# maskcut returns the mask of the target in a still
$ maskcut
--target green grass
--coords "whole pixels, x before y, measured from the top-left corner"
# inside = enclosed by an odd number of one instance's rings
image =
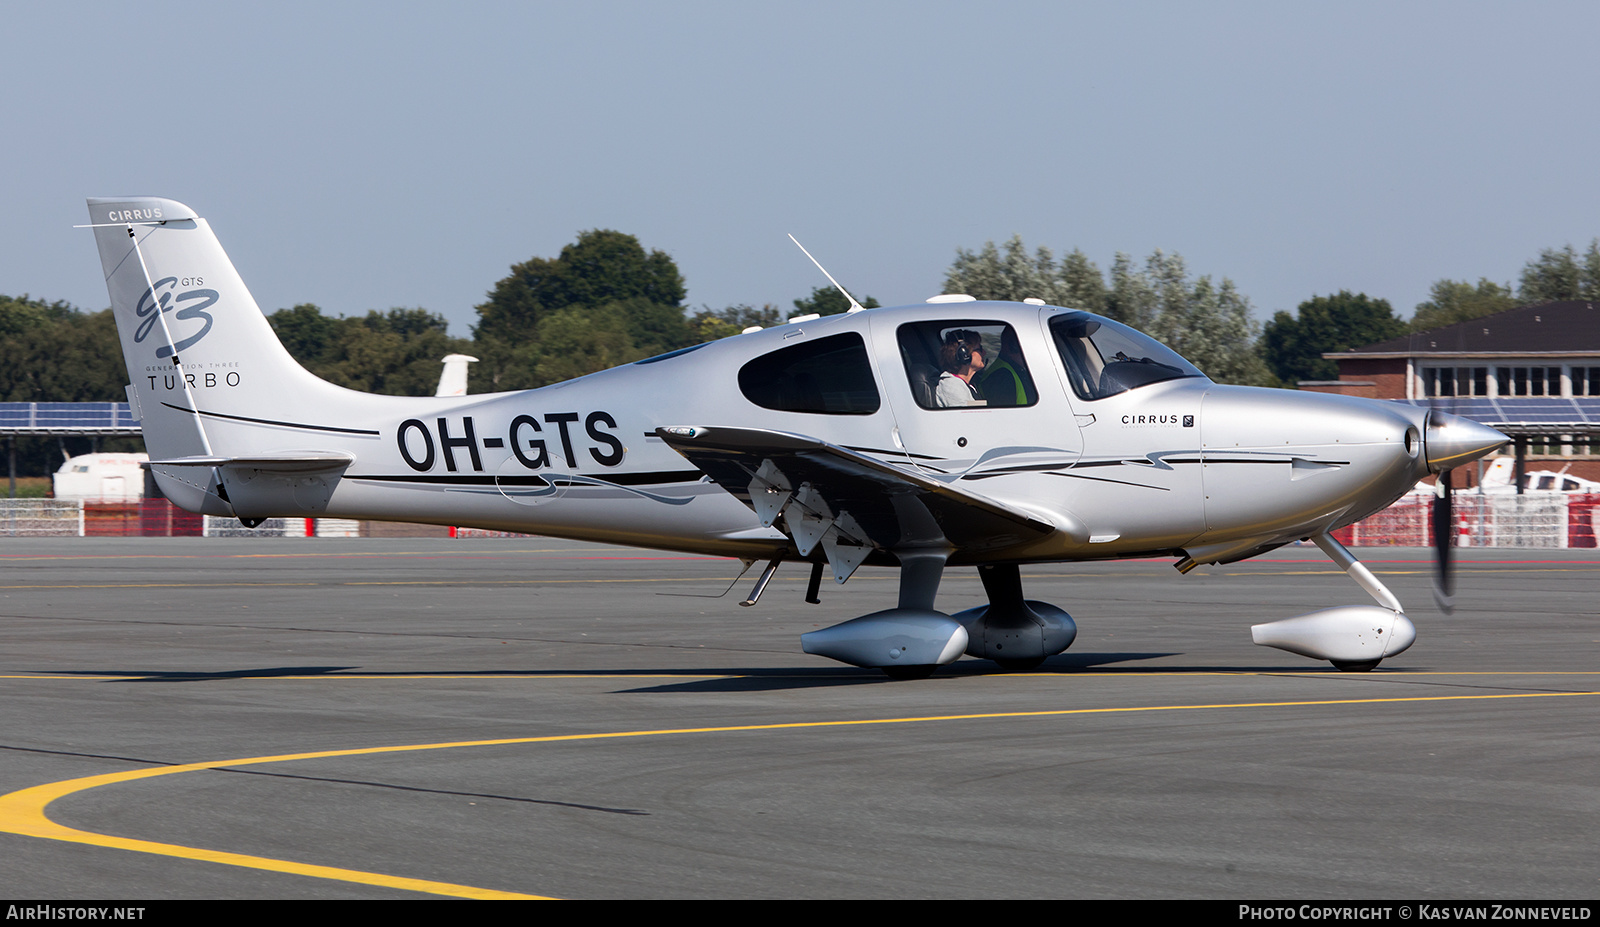
[[[44,498],[48,496],[52,487],[51,477],[18,477],[16,481],[16,491],[15,496],[19,498]],[[9,482],[0,483],[0,492],[9,496]]]

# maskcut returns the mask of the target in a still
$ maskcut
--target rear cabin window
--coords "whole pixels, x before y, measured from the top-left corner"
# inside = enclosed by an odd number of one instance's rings
[[[1013,328],[997,321],[962,320],[907,323],[897,330],[898,344],[914,400],[924,409],[972,407],[1011,407],[1032,406],[1039,398]]]
[[[822,414],[861,415],[876,413],[880,406],[880,398],[862,336],[852,332],[827,337],[777,350],[746,363],[739,371],[738,382],[743,395],[751,402],[764,408],[781,411]]]

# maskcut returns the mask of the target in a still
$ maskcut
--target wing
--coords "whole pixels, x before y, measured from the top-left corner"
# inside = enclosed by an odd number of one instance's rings
[[[674,426],[658,428],[655,434],[707,474],[710,479],[752,508],[765,526],[779,525],[794,541],[803,557],[821,543],[838,582],[843,582],[872,550],[895,551],[934,548],[980,553],[996,551],[1037,540],[1057,530],[1056,526],[1029,512],[812,437],[762,429],[730,427]]]

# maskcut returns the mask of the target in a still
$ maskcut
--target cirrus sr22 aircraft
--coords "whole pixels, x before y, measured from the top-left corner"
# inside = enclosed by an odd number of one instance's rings
[[[1023,598],[1020,564],[1173,555],[1180,570],[1243,559],[1310,537],[1378,603],[1329,608],[1252,628],[1255,641],[1353,670],[1368,669],[1411,645],[1416,633],[1397,599],[1329,533],[1386,507],[1423,477],[1487,454],[1507,438],[1467,419],[1360,398],[1215,384],[1169,348],[1120,323],[1070,308],[941,297],[926,304],[800,319],[529,391],[452,397],[407,398],[358,393],[323,382],[299,366],[281,345],[205,220],[180,202],[152,197],[90,198],[89,210],[156,482],[180,508],[255,524],[271,516],[339,517],[461,525],[766,561],[750,605],[785,558],[811,564],[810,602],[825,568],[842,584],[862,565],[900,568],[899,605],[801,636],[805,651],[900,677],[919,677],[966,654],[1012,669],[1032,667],[1071,645],[1077,626],[1064,609]],[[990,604],[951,615],[934,608],[941,575],[948,566],[977,566]],[[958,385],[951,370],[974,370],[974,353],[989,371]]]

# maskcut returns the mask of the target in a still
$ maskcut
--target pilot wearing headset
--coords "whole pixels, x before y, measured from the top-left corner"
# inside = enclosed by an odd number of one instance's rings
[[[940,352],[940,364],[942,371],[936,385],[934,400],[939,407],[971,406],[983,404],[970,384],[973,378],[984,366],[981,338],[976,332],[968,330],[954,330],[946,334]]]

